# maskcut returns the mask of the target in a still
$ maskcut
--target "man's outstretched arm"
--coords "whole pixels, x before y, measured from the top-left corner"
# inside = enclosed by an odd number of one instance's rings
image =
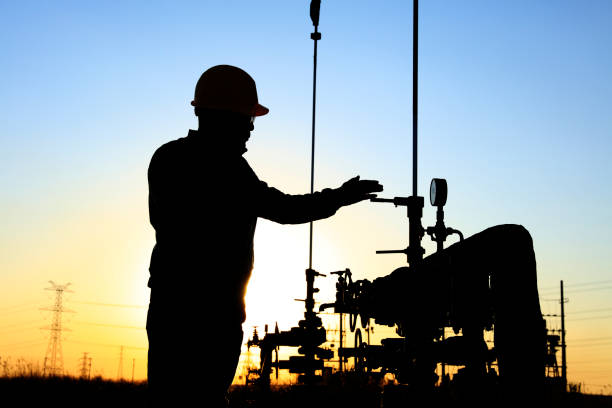
[[[384,190],[377,180],[361,180],[359,176],[355,176],[336,189],[326,189],[312,194],[296,195],[286,194],[260,181],[255,196],[255,203],[257,216],[284,224],[298,224],[326,218],[335,214],[338,209],[376,196],[376,193]]]

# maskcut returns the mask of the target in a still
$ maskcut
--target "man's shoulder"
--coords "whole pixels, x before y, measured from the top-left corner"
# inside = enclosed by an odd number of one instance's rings
[[[167,142],[163,144],[157,148],[153,155],[155,157],[170,155],[180,152],[186,148],[187,141],[187,137],[182,137],[177,139]]]
[[[156,149],[151,159],[151,163],[157,162],[161,162],[171,160],[180,160],[180,157],[190,150],[188,143],[188,137],[186,136],[165,143]]]

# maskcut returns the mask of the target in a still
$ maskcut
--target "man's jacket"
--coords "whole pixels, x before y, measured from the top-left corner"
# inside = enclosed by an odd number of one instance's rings
[[[244,298],[253,265],[253,240],[257,218],[261,217],[283,224],[298,224],[328,217],[334,214],[341,205],[339,191],[330,189],[306,195],[289,195],[269,186],[258,178],[245,159],[239,154],[226,154],[211,146],[206,137],[190,129],[188,136],[162,145],[153,155],[148,171],[150,221],[156,232],[156,243],[151,256],[149,286],[155,296],[173,298],[183,293],[188,296],[198,293],[202,307],[211,307],[233,318],[245,319]]]

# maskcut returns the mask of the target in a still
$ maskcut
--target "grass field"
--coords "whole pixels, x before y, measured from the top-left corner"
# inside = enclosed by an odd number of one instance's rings
[[[504,398],[492,390],[459,390],[450,388],[445,390],[437,389],[427,393],[419,392],[403,386],[382,386],[362,381],[333,381],[323,386],[278,386],[266,391],[253,386],[232,386],[229,397],[231,408],[254,407],[337,408],[342,407],[387,408],[421,406],[423,401],[427,401],[427,406],[453,406],[480,403],[485,403],[489,406],[504,406]],[[75,407],[102,407],[117,408],[124,407],[137,408],[146,406],[146,383],[117,382],[100,379],[86,380],[76,379],[72,377],[48,378],[31,376],[33,377],[10,377],[0,378],[0,395],[4,406],[34,407],[41,406],[70,408]],[[564,394],[553,390],[547,390],[544,401],[545,406],[556,407],[612,407],[612,397],[606,396],[590,395],[573,392]],[[194,402],[194,406],[204,406],[206,398],[203,394],[201,405]],[[530,403],[530,396],[524,395],[524,401]],[[515,396],[520,395],[521,390],[517,390]]]

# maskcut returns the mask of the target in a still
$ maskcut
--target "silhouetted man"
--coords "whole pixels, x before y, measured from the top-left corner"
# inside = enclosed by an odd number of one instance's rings
[[[218,65],[204,72],[196,85],[195,97],[192,103],[199,121],[198,131],[190,130],[187,136],[164,144],[153,155],[148,171],[150,220],[156,232],[156,243],[151,257],[149,286],[152,290],[147,322],[149,345],[148,377],[152,400],[155,405],[182,406],[203,403],[207,406],[224,406],[226,392],[233,378],[239,357],[243,335],[241,325],[246,319],[244,298],[253,263],[253,239],[257,218],[261,217],[284,224],[297,224],[330,217],[341,207],[373,197],[372,193],[382,191],[382,186],[376,181],[351,179],[338,188],[304,195],[288,195],[261,182],[243,157],[255,117],[267,114],[269,110],[258,103],[255,81],[245,72],[234,66]]]

